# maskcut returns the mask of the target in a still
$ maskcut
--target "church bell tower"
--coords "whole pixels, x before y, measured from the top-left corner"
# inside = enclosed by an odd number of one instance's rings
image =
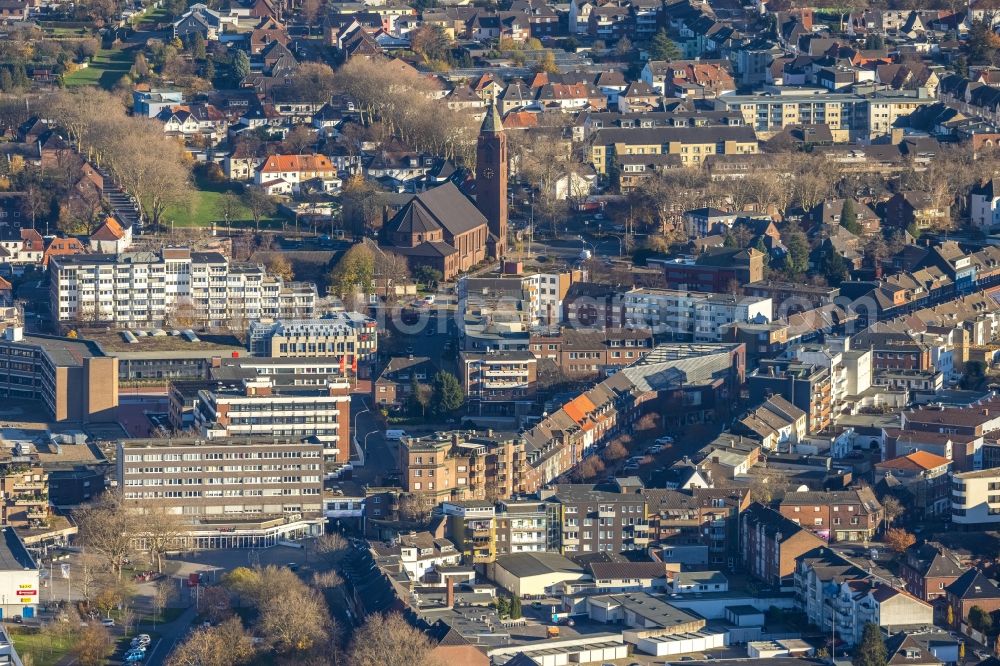
[[[496,259],[502,258],[506,251],[508,231],[507,185],[508,169],[508,155],[507,140],[499,111],[495,105],[491,105],[481,127],[477,143],[476,192],[476,205],[487,220],[490,236],[488,243],[491,256]]]

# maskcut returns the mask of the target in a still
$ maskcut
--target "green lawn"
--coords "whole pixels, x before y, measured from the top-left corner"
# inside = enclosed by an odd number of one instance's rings
[[[26,630],[21,628],[8,627],[16,650],[23,659],[27,655],[31,655],[33,666],[53,666],[70,651],[74,642],[68,632],[62,635],[55,636]]]
[[[143,29],[151,29],[159,23],[169,21],[171,16],[164,6],[153,9],[151,9],[132,17],[131,22],[136,28]]]
[[[63,77],[67,86],[75,86],[98,85],[108,90],[112,89],[121,77],[129,71],[133,63],[133,56],[131,52],[121,49],[101,49],[92,60],[87,68],[79,70]]]
[[[220,207],[224,194],[228,191],[225,186],[218,187],[201,184],[196,184],[195,196],[188,202],[187,206],[176,206],[168,208],[162,216],[162,225],[169,229],[172,223],[175,228],[207,227],[211,226],[213,222],[221,224],[223,219]],[[236,227],[253,227],[252,216],[250,211],[238,201],[235,215],[231,217],[230,225]],[[261,219],[261,228],[281,228],[281,218]]]

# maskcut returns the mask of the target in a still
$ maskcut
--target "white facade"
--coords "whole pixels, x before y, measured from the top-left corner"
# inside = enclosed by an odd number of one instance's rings
[[[634,645],[639,652],[660,657],[707,651],[725,647],[727,635],[723,632],[706,630],[697,632],[674,635],[653,636],[634,639]]]
[[[976,227],[982,230],[988,230],[1000,224],[1000,197],[989,197],[982,194],[974,193],[970,195],[970,219],[972,226]]]
[[[1000,468],[953,474],[951,506],[952,522],[961,525],[971,525],[996,524],[1000,523]]]
[[[190,326],[245,326],[246,322],[282,318],[310,318],[314,316],[317,294],[313,284],[286,283],[279,277],[269,275],[262,266],[234,266],[222,254],[192,252],[187,248],[166,248],[160,253],[140,252],[117,255],[77,255],[52,258],[50,262],[50,291],[53,319],[59,322],[109,322],[123,327],[169,325],[172,319],[192,319]]]
[[[622,310],[625,328],[649,328],[654,335],[666,335],[676,339],[689,339],[699,342],[721,342],[722,330],[726,325],[738,322],[769,322],[773,316],[773,304],[771,298],[747,297],[738,298],[731,295],[659,289],[634,289],[622,295]]]

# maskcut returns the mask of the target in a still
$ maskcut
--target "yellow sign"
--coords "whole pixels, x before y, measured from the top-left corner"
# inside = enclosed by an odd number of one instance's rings
[[[21,589],[31,589],[35,586],[34,585],[30,583],[28,584],[20,584],[19,587]]]

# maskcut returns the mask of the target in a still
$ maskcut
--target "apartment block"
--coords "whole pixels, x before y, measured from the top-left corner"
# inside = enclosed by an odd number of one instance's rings
[[[493,562],[497,555],[497,547],[495,509],[493,503],[482,500],[452,500],[443,502],[441,506],[442,513],[447,519],[448,535],[450,540],[462,554],[466,564],[482,564]]]
[[[597,329],[585,329],[563,328],[557,333],[532,335],[529,342],[531,352],[537,359],[550,359],[566,374],[574,378],[594,377],[635,363],[653,348],[653,337],[651,331],[625,328]]]
[[[253,356],[274,358],[295,357],[346,357],[345,365],[367,370],[377,350],[377,324],[374,319],[357,312],[338,312],[316,319],[294,320],[280,320],[270,323],[255,321],[250,324],[247,337],[248,350]]]
[[[664,560],[699,567],[707,565],[734,570],[740,560],[740,531],[739,516],[750,504],[749,492],[745,489],[733,488],[706,488],[696,487],[689,490],[642,489],[641,494],[645,498],[650,537]]]
[[[117,420],[118,395],[118,359],[107,355],[94,343],[72,338],[42,335],[25,335],[20,327],[6,328],[0,342],[0,397],[42,401],[54,422],[112,422]]]
[[[887,574],[883,576],[864,569],[828,548],[820,547],[798,558],[794,576],[795,594],[809,623],[834,631],[837,639],[849,646],[859,643],[866,624],[873,623],[885,629],[902,626],[933,626],[933,606],[892,585]]]
[[[406,492],[430,496],[438,501],[455,500],[492,500],[509,498],[518,493],[526,492],[524,484],[525,442],[520,436],[489,431],[451,431],[426,436],[404,438],[400,446],[400,465],[403,487]]]
[[[263,266],[233,264],[218,252],[195,252],[188,248],[170,247],[158,252],[136,252],[117,254],[87,254],[52,257],[49,264],[50,294],[53,320],[65,325],[106,323],[122,327],[175,326],[179,327],[206,326],[244,329],[249,321],[312,318],[315,314],[317,293],[314,284],[285,283],[280,277],[269,275]]]
[[[769,507],[755,502],[741,516],[741,559],[746,570],[755,577],[774,587],[793,587],[796,558],[826,543],[822,539]]]
[[[779,395],[807,414],[807,421],[810,432],[820,432],[832,423],[832,381],[829,369],[812,364],[799,362],[793,359],[761,359],[759,368],[747,378],[752,403],[762,402],[773,395]]]
[[[589,485],[566,484],[553,486],[542,491],[541,497],[548,504],[550,513],[557,521],[551,523],[559,526],[559,549],[562,554],[609,552],[617,553],[627,550],[644,550],[650,541],[649,524],[646,518],[644,498],[640,495],[600,491]]]
[[[125,498],[138,512],[146,512],[152,507],[169,507],[170,512],[184,517],[186,530],[176,538],[176,548],[215,549],[271,546],[282,540],[296,540],[321,534],[323,530],[323,444],[317,441],[242,436],[238,438],[200,439],[147,439],[121,440],[117,443],[116,478]],[[141,532],[135,535],[136,546],[143,550],[147,545]]]
[[[493,353],[460,352],[461,381],[472,410],[482,416],[520,416],[528,414],[536,392],[537,372],[537,358],[529,351],[502,351]]]
[[[350,455],[350,387],[347,382],[319,377],[314,385],[280,385],[271,377],[263,376],[236,381],[176,382],[171,387],[169,397],[171,422],[175,429],[192,431],[210,439],[238,437],[285,437],[300,438],[311,437],[322,443],[325,462],[328,466],[346,463]],[[183,416],[190,409],[191,423],[185,427]]]
[[[1000,523],[1000,469],[987,469],[952,474],[951,493],[951,521],[957,525],[972,525],[983,526]]]
[[[828,93],[824,90],[796,88],[749,95],[722,95],[718,98],[729,110],[741,113],[746,124],[756,130],[762,141],[792,125],[823,124],[829,126],[835,142],[841,142],[856,139],[872,139],[887,135],[898,118],[908,115],[921,106],[936,101],[929,97],[883,94],[864,96],[847,93]]]
[[[622,295],[621,304],[625,328],[649,329],[655,336],[677,340],[701,342],[721,342],[723,334],[723,327],[738,322],[768,323],[774,315],[771,298],[742,297],[726,294],[654,289],[633,289]]]
[[[545,503],[534,500],[502,500],[497,504],[496,519],[496,545],[497,555],[525,552],[540,552],[558,549],[557,540],[550,538],[552,534]]]
[[[683,166],[699,166],[711,155],[750,155],[758,153],[758,140],[752,126],[718,126],[702,127],[670,127],[606,128],[594,132],[590,145],[590,160],[597,174],[606,175],[616,170],[619,156],[644,155],[677,155]]]
[[[563,300],[571,285],[583,278],[583,272],[578,270],[555,273],[505,274],[493,277],[463,277],[458,280],[457,289],[460,304],[467,310],[481,308],[498,301],[504,302],[508,307],[516,306],[524,315],[526,324],[533,327],[550,327],[559,325],[563,315]]]

